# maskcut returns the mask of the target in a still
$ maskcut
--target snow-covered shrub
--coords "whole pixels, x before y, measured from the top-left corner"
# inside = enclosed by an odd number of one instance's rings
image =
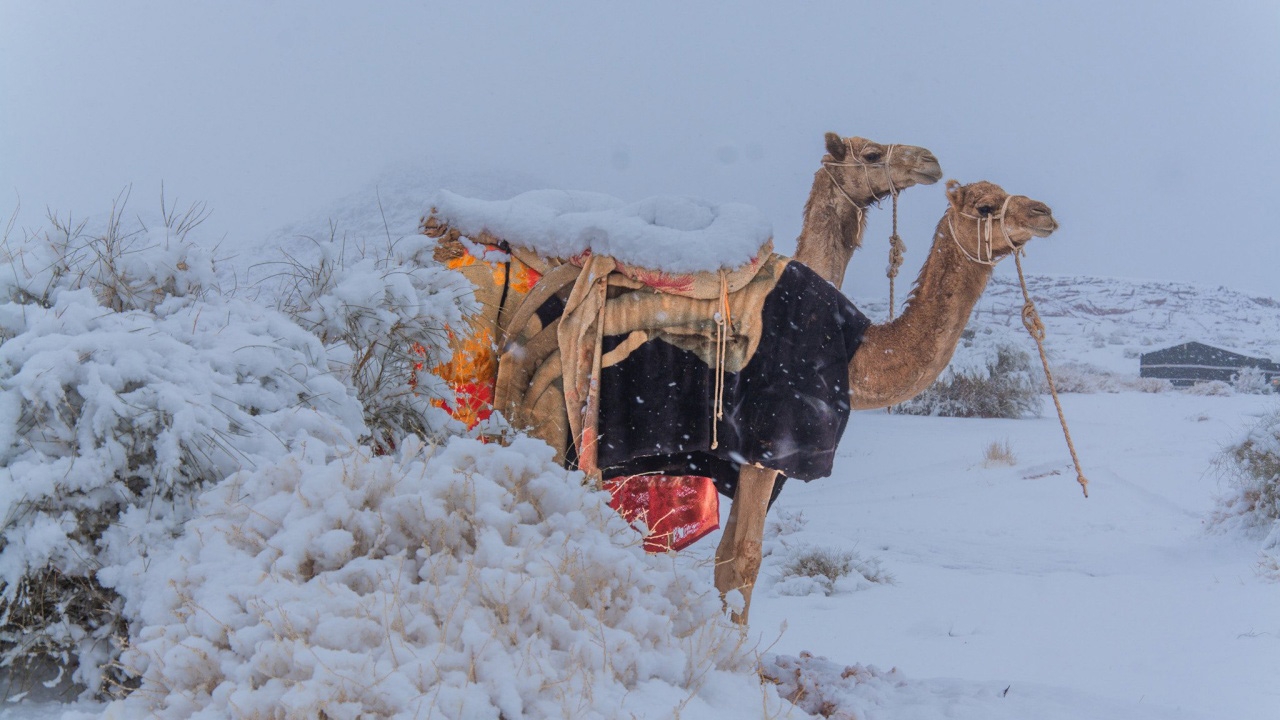
[[[1061,393],[1080,393],[1084,394],[1101,393],[1113,393],[1128,389],[1128,379],[1096,366],[1087,363],[1073,362],[1057,364],[1052,367],[1054,386]]]
[[[1226,448],[1215,460],[1215,466],[1219,473],[1230,485],[1230,492],[1220,500],[1220,506],[1211,519],[1218,527],[1236,525],[1250,531],[1261,530],[1268,533],[1260,552],[1259,570],[1266,576],[1280,580],[1280,410],[1263,417],[1242,439]]]
[[[1261,575],[1275,581],[1280,581],[1280,520],[1273,522],[1268,536],[1264,540],[1259,559],[1258,568]]]
[[[1148,393],[1160,393],[1172,391],[1174,387],[1171,381],[1161,378],[1143,378],[1139,377],[1134,384],[1134,389]]]
[[[203,206],[195,205],[184,211],[165,205],[162,193],[160,215],[149,222],[142,219],[126,220],[127,193],[119,196],[104,224],[91,227],[88,221],[77,222],[51,213],[49,229],[14,240],[7,232],[0,246],[0,298],[17,304],[51,307],[58,291],[90,289],[103,307],[119,312],[130,310],[149,310],[170,297],[201,298],[216,285],[213,254],[208,249],[190,241],[188,236],[207,217]]]
[[[1270,394],[1273,389],[1266,373],[1258,367],[1246,367],[1232,377],[1231,384],[1233,390],[1240,394]]]
[[[955,417],[1016,418],[1040,414],[1042,401],[1039,382],[1033,377],[1030,355],[1010,344],[1000,343],[982,353],[980,363],[952,363],[937,381],[918,396],[898,406],[899,411],[907,414]]]
[[[911,693],[918,705],[921,698],[919,689],[907,690],[908,683],[904,675],[895,668],[885,672],[876,667],[857,664],[850,666],[840,665],[807,652],[801,652],[799,656],[768,654],[762,660],[761,677],[777,686],[777,692],[802,710],[815,716],[837,720],[850,720],[880,717],[886,705],[886,699],[900,693]],[[946,704],[949,709],[955,704],[955,698]]]
[[[169,543],[192,513],[193,497],[205,486],[242,467],[284,455],[302,443],[322,447],[351,445],[363,431],[360,408],[342,383],[330,375],[323,344],[283,314],[240,301],[218,299],[210,257],[188,241],[182,223],[127,227],[114,212],[106,232],[93,235],[58,224],[48,233],[5,244],[4,297],[0,311],[0,666],[42,667],[50,660],[92,693],[122,676],[110,663],[126,630],[121,598],[133,592],[132,577],[145,569],[152,554]]]
[[[1198,396],[1229,396],[1233,394],[1233,390],[1231,385],[1225,382],[1216,380],[1204,381],[1195,383],[1185,390],[1186,393]]]
[[[1081,362],[1055,363],[1052,368],[1054,387],[1061,393],[1078,393],[1082,394],[1103,393],[1115,393],[1134,390],[1142,392],[1157,393],[1170,390],[1174,387],[1169,380],[1157,378],[1146,378],[1113,372],[1089,363]]]
[[[580,475],[560,468],[547,445],[521,436],[509,448],[458,437],[426,448],[410,435],[389,455],[375,456],[367,448],[327,464],[300,452],[270,466],[236,474],[202,496],[198,514],[171,555],[154,562],[137,612],[143,619],[122,661],[142,675],[141,689],[108,709],[107,718],[327,717],[332,718],[554,718],[670,717],[745,696],[759,713],[762,699],[754,654],[743,647],[744,636],[725,622],[710,575],[643,552],[638,534],[607,506],[608,495],[583,488]]]
[[[1247,525],[1266,527],[1280,519],[1280,412],[1274,412],[1263,418],[1237,442],[1229,446],[1216,458],[1215,467],[1231,487],[1231,493],[1224,499],[1219,518],[1240,517]]]
[[[436,240],[412,235],[395,242],[361,246],[348,252],[340,242],[316,242],[316,258],[291,257],[283,263],[280,308],[321,339],[329,353],[332,368],[355,392],[362,405],[370,435],[366,440],[385,453],[396,439],[411,433],[426,438],[452,423],[449,416],[431,403],[444,394],[444,383],[429,371],[448,357],[446,326],[464,327],[464,315],[475,311],[471,288],[464,276],[448,270],[430,258]]]
[[[849,575],[853,570],[854,555],[851,551],[820,547],[803,547],[793,550],[779,569],[779,581],[774,590],[782,595],[805,595],[816,594],[829,595],[834,592],[836,581]]]

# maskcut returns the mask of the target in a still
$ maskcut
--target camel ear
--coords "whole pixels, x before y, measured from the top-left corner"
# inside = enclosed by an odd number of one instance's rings
[[[825,139],[827,152],[837,161],[843,161],[847,154],[848,149],[843,138],[833,132],[826,132]]]
[[[946,191],[950,204],[957,209],[960,209],[963,205],[965,189],[958,180],[951,179],[946,182]]]

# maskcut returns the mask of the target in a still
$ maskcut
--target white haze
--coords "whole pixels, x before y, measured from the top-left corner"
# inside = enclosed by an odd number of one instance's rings
[[[601,191],[629,200],[674,193],[756,205],[772,220],[780,251],[792,248],[825,130],[927,146],[937,154],[949,178],[991,180],[1051,204],[1064,229],[1032,251],[1030,272],[1106,275],[1223,284],[1256,294],[1276,295],[1273,273],[1280,260],[1271,214],[1280,152],[1280,6],[1273,2],[872,3],[467,3],[203,2],[23,3],[0,0],[0,213],[21,205],[18,227],[39,227],[47,208],[82,215],[104,212],[121,189],[132,184],[134,206],[153,205],[162,181],[170,199],[207,201],[214,231],[250,244],[372,182],[392,166],[512,176],[512,191],[540,186]],[[910,190],[901,208],[909,262],[917,265],[944,202],[940,186]],[[888,210],[878,213],[847,284],[862,295],[883,289]]]

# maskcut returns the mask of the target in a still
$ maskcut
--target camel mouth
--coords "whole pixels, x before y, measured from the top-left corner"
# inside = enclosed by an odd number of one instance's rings
[[[1039,219],[1037,223],[1028,226],[1028,230],[1036,237],[1046,237],[1050,235],[1059,228],[1058,222],[1050,216]]]
[[[943,172],[938,162],[934,159],[932,162],[924,163],[912,169],[910,173],[912,179],[916,184],[923,185],[929,185],[938,182],[943,176]]]

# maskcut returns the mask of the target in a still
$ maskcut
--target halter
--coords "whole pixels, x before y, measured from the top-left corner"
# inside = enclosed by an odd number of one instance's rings
[[[993,238],[995,221],[998,220],[1001,234],[1012,250],[1016,253],[1021,250],[1013,242],[1007,230],[1006,221],[1007,208],[1012,199],[1020,196],[1008,195],[1004,202],[999,213],[984,216],[978,215],[970,215],[962,212],[957,208],[955,213],[962,217],[975,220],[978,233],[979,244],[977,257],[970,253],[960,242],[952,224],[952,219],[949,213],[947,217],[948,228],[956,245],[965,256],[973,262],[987,266],[995,266],[998,262],[994,255]]]
[[[890,144],[882,161],[878,163],[858,162],[823,162],[823,168],[837,189],[854,208],[857,213],[859,225],[863,224],[864,209],[850,197],[830,170],[829,166],[861,167],[869,184],[869,169],[878,167],[883,169],[892,199],[893,223],[890,244],[889,262],[886,269],[886,275],[889,280],[889,319],[893,320],[895,313],[895,280],[903,261],[906,248],[898,232],[898,200],[899,190],[893,180],[889,167],[895,144]]]
[[[848,167],[859,167],[863,169],[864,175],[869,182],[871,168],[882,168],[890,188],[890,193],[896,202],[898,191],[889,171],[889,162],[896,145],[890,144],[887,148],[886,154],[881,162],[871,163],[862,161],[850,162],[822,161],[823,169],[831,180],[838,191],[854,208],[858,216],[859,224],[863,222],[864,210],[845,190],[829,168],[833,166]]]

